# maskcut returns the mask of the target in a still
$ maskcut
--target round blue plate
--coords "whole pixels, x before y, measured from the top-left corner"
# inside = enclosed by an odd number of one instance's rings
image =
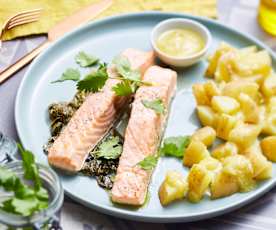
[[[210,31],[213,37],[213,42],[209,52],[213,52],[220,41],[224,41],[238,47],[254,45],[269,51],[273,59],[273,67],[276,68],[275,56],[270,49],[260,42],[253,38],[212,20],[180,14],[168,13],[149,12],[147,13],[131,14],[109,18],[91,23],[68,34],[53,44],[32,63],[25,75],[17,95],[15,112],[16,126],[23,145],[35,153],[38,162],[48,165],[46,154],[42,152],[42,147],[50,136],[47,109],[48,105],[57,101],[67,101],[71,99],[76,91],[74,82],[66,82],[58,84],[51,84],[50,82],[60,77],[64,70],[69,67],[78,67],[74,60],[74,56],[81,50],[94,55],[107,62],[123,50],[130,47],[145,50],[150,50],[150,32],[157,23],[168,18],[177,17],[193,19],[205,25]],[[168,169],[176,169],[187,175],[187,169],[183,167],[181,161],[170,158],[161,158],[153,175],[149,190],[150,198],[149,202],[141,208],[136,209],[115,205],[110,201],[108,193],[99,187],[94,179],[80,175],[70,176],[58,172],[67,195],[79,202],[94,209],[112,215],[135,220],[154,222],[178,222],[193,221],[211,217],[225,213],[242,206],[265,193],[276,183],[276,164],[273,165],[273,178],[262,183],[254,190],[248,193],[238,193],[223,199],[211,200],[207,197],[197,204],[193,204],[184,200],[165,207],[161,206],[158,197],[158,188]],[[204,72],[207,65],[205,60],[198,64],[184,70],[178,71],[178,91],[173,104],[165,136],[170,136],[190,134],[200,126],[195,114],[195,102],[191,93],[191,85],[195,82],[204,81]],[[89,69],[85,69],[81,72],[86,73]]]

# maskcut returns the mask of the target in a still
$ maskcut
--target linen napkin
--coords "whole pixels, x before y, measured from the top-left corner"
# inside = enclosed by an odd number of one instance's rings
[[[48,30],[59,21],[71,14],[75,11],[88,5],[99,2],[99,0],[0,0],[0,28],[9,17],[21,11],[39,8],[43,8],[43,12],[39,21],[17,27],[9,31],[4,34],[3,40],[10,40],[17,37],[30,35],[47,33]],[[113,0],[113,5],[96,18],[98,18],[125,13],[145,11],[154,10],[174,12],[183,12],[203,16],[216,18],[217,14],[216,5],[216,0]]]

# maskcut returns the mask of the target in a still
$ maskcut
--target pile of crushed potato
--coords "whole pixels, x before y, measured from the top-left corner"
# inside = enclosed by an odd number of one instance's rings
[[[204,83],[197,83],[193,85],[193,93],[197,103],[197,115],[203,127],[198,130],[192,135],[190,143],[186,149],[183,158],[183,164],[191,169],[186,177],[177,171],[169,171],[159,190],[160,201],[164,206],[174,201],[186,197],[192,202],[198,202],[208,193],[212,199],[228,196],[237,192],[247,192],[253,189],[258,181],[269,179],[272,175],[272,162],[276,162],[276,75],[273,70],[270,56],[266,50],[258,51],[255,46],[238,49],[223,42],[213,55],[208,58],[209,64],[206,75],[210,80]],[[224,141],[221,145],[212,147],[216,137]]]

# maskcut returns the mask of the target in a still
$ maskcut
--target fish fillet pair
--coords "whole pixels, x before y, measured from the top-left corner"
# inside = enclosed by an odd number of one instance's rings
[[[136,165],[146,157],[156,153],[164,126],[167,114],[159,115],[153,110],[145,107],[141,101],[146,100],[151,101],[160,98],[167,109],[174,94],[176,87],[176,72],[169,69],[153,66],[154,60],[154,56],[152,52],[144,52],[133,49],[128,49],[121,54],[129,59],[132,69],[138,69],[143,75],[142,79],[149,82],[153,83],[152,86],[142,86],[137,90],[134,101],[132,105],[132,110],[126,131],[122,154],[120,158],[119,164],[112,191],[112,200],[115,202],[134,205],[142,205],[145,199],[152,172],[144,170]],[[111,88],[120,81],[113,79],[108,79],[102,91],[88,96],[82,105],[75,113],[68,124],[62,131],[49,150],[48,157],[49,163],[59,168],[69,171],[76,172],[80,170],[90,150],[94,148],[97,143],[107,131],[114,121],[118,112],[127,101],[128,97],[117,97]],[[110,67],[108,74],[112,75],[116,74]]]

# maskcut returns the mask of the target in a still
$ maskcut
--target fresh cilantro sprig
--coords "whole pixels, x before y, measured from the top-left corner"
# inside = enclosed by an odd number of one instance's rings
[[[69,68],[65,70],[65,71],[60,78],[56,80],[51,82],[51,83],[55,83],[62,82],[70,80],[73,81],[77,81],[79,80],[81,75],[80,74],[79,70],[77,69]]]
[[[117,71],[120,75],[121,76],[125,79],[130,80],[134,82],[140,82],[141,78],[141,75],[139,71],[135,70],[132,69],[129,60],[125,57],[121,55],[119,55],[114,58],[112,62],[115,66],[117,70]]]
[[[82,51],[80,51],[75,57],[75,59],[76,63],[80,65],[82,67],[87,67],[92,66],[98,63],[99,59],[93,56],[89,55]]]
[[[190,142],[190,136],[178,136],[174,137],[169,137],[164,140],[163,145],[160,151],[161,153],[161,155],[177,157],[178,158],[182,158],[185,153],[185,151]]]
[[[22,157],[24,172],[24,179],[29,181],[33,183],[25,184],[15,173],[4,167],[0,165],[0,186],[4,188],[6,191],[13,192],[13,196],[1,203],[0,209],[1,209],[7,212],[24,216],[29,216],[36,212],[44,209],[48,207],[48,203],[49,197],[47,190],[42,187],[42,185],[37,166],[35,163],[33,154],[29,151],[23,149],[22,145],[18,145]]]
[[[78,81],[77,85],[77,89],[89,92],[93,92],[93,93],[97,92],[102,89],[105,84],[105,83],[108,78],[106,64],[101,64],[98,69],[94,71],[89,74],[82,80]]]
[[[120,79],[122,82],[118,83],[117,85],[113,87],[113,91],[119,96],[125,96],[130,95],[136,92],[137,88],[142,85],[150,86],[152,85],[150,82],[142,81],[140,72],[137,70],[133,70],[129,61],[125,56],[120,55],[116,57],[115,57],[112,62],[114,65],[119,75],[120,76],[116,79]]]
[[[164,114],[165,112],[165,107],[161,99],[157,99],[150,101],[146,100],[142,100],[142,104],[147,108],[154,110],[157,114]]]
[[[139,86],[143,85],[150,86],[152,85],[152,83],[141,80],[141,73],[137,70],[133,70],[129,61],[127,58],[121,55],[114,58],[112,62],[118,74],[117,76],[113,77],[108,76],[107,71],[106,64],[99,63],[99,59],[93,56],[89,55],[82,51],[80,51],[75,57],[76,63],[83,67],[93,66],[94,65],[99,64],[97,69],[93,71],[89,74],[84,77],[84,79],[80,80],[80,73],[78,69],[69,68],[62,74],[61,78],[54,81],[52,83],[62,82],[68,80],[77,81],[77,89],[93,93],[97,92],[101,90],[105,84],[108,78],[121,80],[114,86],[112,88],[116,95],[121,96],[127,96],[135,93]]]
[[[153,170],[156,166],[157,165],[159,156],[151,155],[146,157],[141,161],[137,164],[140,168],[141,168],[148,171],[149,170]]]
[[[135,91],[132,87],[131,83],[128,81],[123,81],[119,83],[112,87],[112,90],[117,94],[115,95],[122,96],[127,96],[131,94]]]
[[[116,159],[121,155],[122,151],[122,145],[121,145],[119,137],[111,137],[111,138],[101,143],[98,148],[98,151],[93,152],[93,154],[95,154],[97,158],[101,158],[100,157],[107,159]]]

